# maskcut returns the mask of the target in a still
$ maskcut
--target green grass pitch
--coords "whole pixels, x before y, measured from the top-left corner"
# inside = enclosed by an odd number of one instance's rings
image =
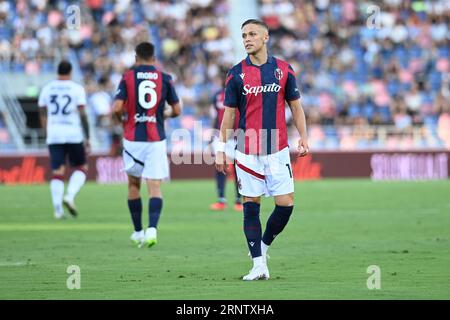
[[[88,183],[78,195],[77,202],[80,215],[76,220],[54,221],[48,185],[24,186],[0,186],[0,299],[246,299],[450,299],[450,181],[418,182],[372,182],[368,180],[327,180],[296,183],[296,208],[288,226],[269,249],[271,280],[265,281],[243,282],[240,278],[252,267],[242,230],[242,214],[229,209],[223,212],[210,212],[207,207],[215,200],[215,187],[212,181],[175,181],[163,185],[164,204],[159,226],[158,244],[150,249],[133,247],[129,239],[132,229],[126,202],[126,185],[105,186]],[[81,289],[69,290],[66,285],[69,265],[79,265],[81,273]],[[369,290],[366,283],[370,275],[366,269],[372,265],[379,265],[381,274],[381,289]],[[261,214],[263,226],[273,207],[272,199],[263,200]],[[148,222],[146,193],[143,188],[144,224]],[[234,195],[233,187],[229,182],[226,194],[231,203]]]

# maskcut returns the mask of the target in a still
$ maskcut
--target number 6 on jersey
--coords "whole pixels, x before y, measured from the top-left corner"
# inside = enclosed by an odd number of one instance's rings
[[[145,109],[150,109],[156,106],[157,102],[157,94],[155,90],[154,89],[156,88],[156,84],[152,81],[148,80],[144,80],[139,84],[138,91],[138,97],[140,106]],[[147,101],[147,95],[151,95],[149,101]]]

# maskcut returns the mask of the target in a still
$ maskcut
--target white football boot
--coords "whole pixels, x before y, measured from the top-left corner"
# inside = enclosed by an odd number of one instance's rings
[[[267,264],[267,260],[271,258],[270,257],[266,252],[266,254],[262,254],[263,260],[264,263]],[[253,259],[251,255],[250,250],[248,253],[248,258],[249,256],[250,260],[254,260]]]
[[[61,220],[66,218],[66,217],[64,213],[65,212],[59,212],[55,211],[54,214],[54,218],[58,220]]]
[[[130,239],[131,240],[133,244],[138,245],[136,246],[141,247],[144,239],[144,230],[140,230],[142,231],[134,231],[131,236]]]
[[[157,244],[157,229],[153,227],[149,228],[146,229],[148,230],[146,230],[143,242],[143,245],[147,247],[151,247],[156,244]]]
[[[78,212],[75,206],[75,205],[74,201],[70,199],[66,196],[63,199],[63,204],[67,209],[72,216],[75,217],[78,215]]]
[[[270,277],[269,271],[267,265],[263,263],[256,265],[250,270],[249,274],[246,275],[241,279],[245,281],[262,280],[268,280]]]

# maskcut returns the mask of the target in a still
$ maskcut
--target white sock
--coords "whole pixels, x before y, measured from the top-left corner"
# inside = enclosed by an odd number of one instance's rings
[[[62,205],[64,190],[64,183],[62,180],[58,179],[53,179],[50,181],[50,185],[52,200],[55,212],[60,213],[64,212],[63,211]]]
[[[263,264],[263,258],[264,257],[261,256],[253,258],[253,263],[254,267],[258,266],[262,264]]]
[[[69,201],[74,201],[74,199],[76,195],[84,184],[86,180],[86,175],[83,171],[77,170],[72,173],[72,174],[69,180],[68,186],[67,189],[67,193],[66,195]]]
[[[262,255],[267,255],[267,252],[269,248],[269,245],[266,245],[262,240],[261,243],[261,249]]]

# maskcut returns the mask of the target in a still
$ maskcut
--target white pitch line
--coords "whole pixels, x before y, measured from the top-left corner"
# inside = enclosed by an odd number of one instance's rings
[[[19,267],[28,265],[32,265],[31,264],[27,264],[27,262],[0,262],[0,267]]]

